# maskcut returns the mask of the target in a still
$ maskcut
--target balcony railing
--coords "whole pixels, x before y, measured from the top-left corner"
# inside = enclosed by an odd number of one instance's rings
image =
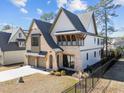
[[[58,45],[63,46],[84,46],[84,45],[83,41],[61,41],[57,43]]]

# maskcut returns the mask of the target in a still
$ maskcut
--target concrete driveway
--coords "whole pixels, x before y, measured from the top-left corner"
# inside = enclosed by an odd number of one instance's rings
[[[33,74],[38,73],[39,73],[43,74],[48,75],[49,73],[45,71],[33,68],[29,66],[25,66],[15,69],[13,69],[5,71],[0,72],[0,82],[2,82],[10,80],[21,77]]]

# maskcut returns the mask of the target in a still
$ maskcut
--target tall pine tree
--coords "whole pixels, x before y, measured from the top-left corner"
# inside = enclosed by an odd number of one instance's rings
[[[118,15],[116,13],[116,9],[117,9],[121,6],[118,4],[114,4],[114,0],[101,0],[94,6],[89,6],[87,9],[87,11],[94,11],[95,13],[96,19],[98,26],[101,31],[100,30],[101,34],[105,34],[105,32],[106,28],[108,33],[111,33],[116,31],[118,31],[114,29],[116,28],[114,28],[112,19],[113,17],[117,17]],[[106,27],[106,22],[107,24],[107,29]]]

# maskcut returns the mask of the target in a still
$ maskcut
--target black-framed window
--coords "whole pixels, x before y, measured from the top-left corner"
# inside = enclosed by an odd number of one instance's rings
[[[96,51],[94,51],[94,57],[96,57]]]
[[[88,53],[87,52],[86,57],[87,61],[89,57]]]
[[[32,35],[31,41],[31,45],[34,46],[39,46],[39,37],[37,36],[38,37],[33,37]]]
[[[99,41],[100,41],[98,37],[97,39],[97,45],[99,45]]]
[[[96,44],[96,38],[94,38],[94,44]]]
[[[74,68],[74,56],[72,55],[63,55],[63,66],[69,68]]]

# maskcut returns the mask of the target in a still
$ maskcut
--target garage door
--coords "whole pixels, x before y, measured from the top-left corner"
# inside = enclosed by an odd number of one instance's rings
[[[39,58],[37,64],[37,66],[42,68],[46,68],[46,63],[44,59],[45,58]]]
[[[35,66],[35,57],[29,57],[28,64],[32,66]]]

